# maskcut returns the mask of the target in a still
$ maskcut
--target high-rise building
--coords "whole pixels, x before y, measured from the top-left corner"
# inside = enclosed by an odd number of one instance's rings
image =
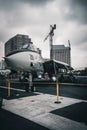
[[[70,53],[71,48],[70,47],[70,43],[69,46],[65,47],[64,45],[53,45],[53,56],[55,60],[61,61],[66,63],[70,65],[71,67],[71,53],[70,55],[71,51]]]
[[[27,44],[31,43],[31,39],[27,36],[29,35],[25,35],[17,34],[17,35],[8,40],[5,44],[5,56],[6,56],[10,53],[16,50],[18,50],[22,48],[25,44]]]

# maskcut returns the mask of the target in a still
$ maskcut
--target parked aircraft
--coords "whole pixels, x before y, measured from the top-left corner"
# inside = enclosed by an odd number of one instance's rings
[[[71,70],[71,67],[67,64],[59,61],[53,60],[51,60],[45,61],[38,52],[37,48],[32,44],[27,44],[25,45],[21,48],[18,50],[13,51],[10,53],[5,57],[4,58],[8,68],[12,70],[14,70],[24,72],[29,72],[33,74],[36,74],[38,77],[39,73],[40,75],[43,74],[48,73],[49,76],[56,75],[58,75],[59,71],[60,73],[60,69],[63,70],[67,70],[65,71]]]
[[[38,52],[37,48],[32,44],[29,45],[27,44],[25,45],[21,48],[18,50],[13,51],[10,53],[5,57],[4,58],[8,68],[12,70],[14,70],[24,72],[32,72],[30,73],[39,72],[43,72],[43,66],[42,62],[43,64],[43,59],[39,53]]]

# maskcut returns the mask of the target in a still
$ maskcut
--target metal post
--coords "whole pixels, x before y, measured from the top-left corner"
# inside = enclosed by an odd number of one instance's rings
[[[61,103],[59,100],[59,89],[58,78],[56,81],[56,91],[57,101],[54,102],[56,103]]]
[[[50,25],[50,33],[49,37],[50,43],[50,59],[53,60],[53,36],[52,25]]]
[[[57,99],[57,103],[59,100],[59,91],[58,80],[55,82],[57,82],[56,85],[56,89]]]
[[[10,80],[8,78],[7,83],[8,93],[8,97],[10,97]]]

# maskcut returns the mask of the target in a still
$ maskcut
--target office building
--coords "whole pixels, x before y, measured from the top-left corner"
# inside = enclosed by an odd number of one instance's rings
[[[55,60],[61,61],[66,63],[70,65],[71,67],[71,56],[70,52],[71,48],[70,47],[70,43],[69,46],[65,47],[64,45],[53,45],[53,56]]]
[[[31,39],[27,36],[29,35],[23,35],[19,34],[15,36],[8,40],[5,44],[5,56],[6,56],[12,52],[16,50],[18,50],[22,48],[23,46],[23,45],[31,43]]]

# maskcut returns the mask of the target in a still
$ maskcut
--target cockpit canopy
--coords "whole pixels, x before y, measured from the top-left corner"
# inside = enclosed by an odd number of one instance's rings
[[[38,49],[34,46],[36,45],[30,44],[27,44],[23,45],[24,46],[20,49],[25,49],[38,52]]]

